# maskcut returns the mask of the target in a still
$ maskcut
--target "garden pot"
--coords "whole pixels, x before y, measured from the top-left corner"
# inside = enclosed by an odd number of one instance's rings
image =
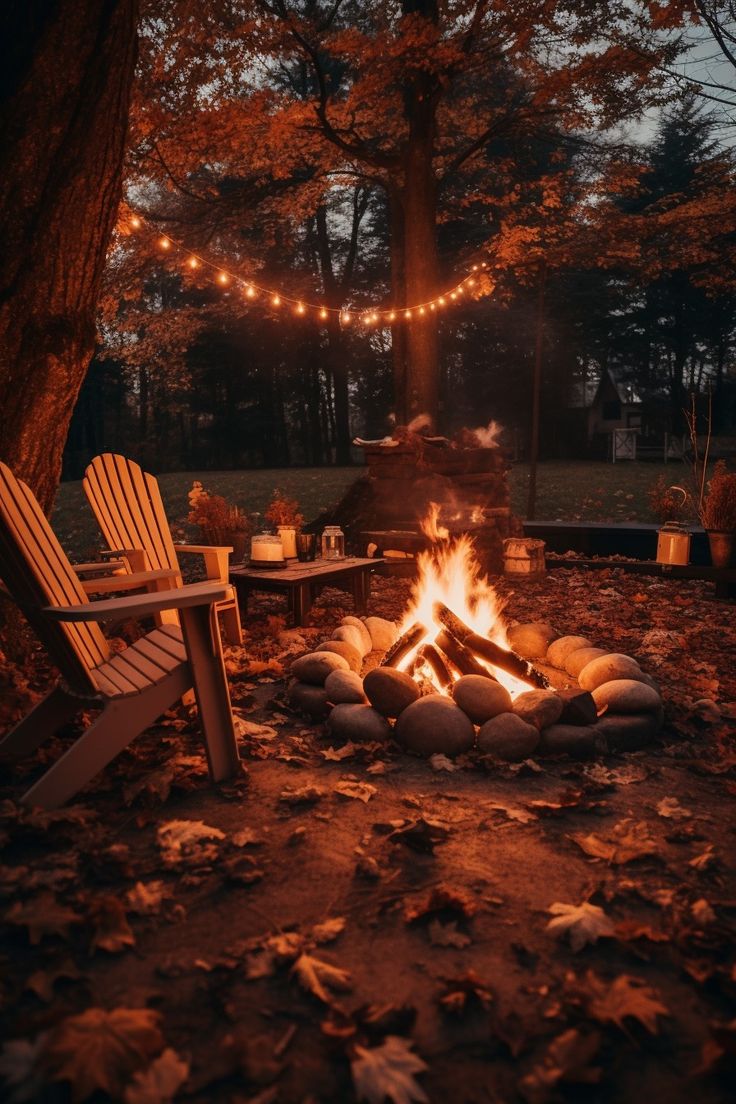
[[[736,531],[709,530],[707,532],[710,548],[712,565],[717,568],[726,568],[730,566],[733,560],[734,545],[736,540]]]

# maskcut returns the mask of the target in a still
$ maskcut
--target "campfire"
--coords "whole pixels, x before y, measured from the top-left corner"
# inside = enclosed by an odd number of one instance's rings
[[[638,748],[649,742],[661,727],[664,712],[658,688],[633,657],[609,651],[580,635],[562,635],[550,624],[508,625],[502,615],[503,605],[479,563],[471,535],[452,533],[444,523],[440,508],[434,503],[421,527],[429,545],[417,558],[417,576],[406,611],[398,624],[379,617],[348,617],[316,651],[297,658],[292,665],[294,680],[289,689],[289,705],[317,720],[325,720],[332,740],[387,743],[394,740],[406,750],[425,756],[454,756],[474,750],[493,760],[518,761],[534,756],[563,754],[586,759],[606,752]]]

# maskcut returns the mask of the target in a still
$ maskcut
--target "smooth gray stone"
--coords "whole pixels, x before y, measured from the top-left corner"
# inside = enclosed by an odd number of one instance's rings
[[[647,684],[638,680],[626,679],[619,679],[604,683],[593,690],[592,695],[599,713],[606,709],[609,714],[631,714],[657,710],[662,704],[660,696],[657,691]]]
[[[367,700],[363,688],[363,681],[359,675],[352,671],[342,671],[338,670],[332,672],[326,679],[324,688],[330,701],[333,705],[342,704],[366,704]]]
[[[540,735],[537,728],[523,720],[514,713],[503,713],[487,721],[480,729],[478,735],[478,749],[483,753],[508,762],[522,761],[534,753],[540,743]]]
[[[327,693],[323,687],[296,681],[292,684],[288,691],[287,699],[291,708],[306,714],[314,720],[322,720],[329,713],[329,705]]]
[[[642,671],[636,660],[629,656],[619,653],[609,653],[592,660],[582,668],[578,676],[578,682],[581,688],[592,692],[597,687],[606,682],[621,679],[633,679],[641,682]]]
[[[570,688],[557,691],[563,703],[563,709],[558,723],[570,725],[592,725],[596,723],[598,711],[595,702],[591,693],[577,688]]]
[[[466,675],[458,679],[452,686],[452,694],[455,702],[467,715],[474,724],[481,724],[503,712],[509,712],[513,707],[511,696],[507,689],[498,682],[480,675]]]
[[[326,722],[327,729],[331,736],[345,740],[357,741],[362,743],[387,742],[391,735],[391,728],[386,719],[369,705],[359,704],[338,704],[331,711]]]
[[[556,724],[542,731],[538,750],[540,755],[558,755],[565,754],[578,759],[589,759],[606,752],[607,746],[605,738],[599,730],[599,725],[589,726],[583,726]]]
[[[363,620],[350,614],[342,618],[341,623],[344,626],[356,628],[360,634],[363,644],[363,655],[367,654],[373,649],[372,639],[369,631]]]
[[[659,710],[638,714],[612,714],[601,717],[595,727],[606,740],[609,748],[612,752],[626,752],[644,748],[650,744],[662,726],[663,720],[663,710]]]
[[[437,753],[454,756],[469,750],[473,747],[475,733],[472,723],[463,711],[444,695],[432,694],[421,698],[410,705],[401,713],[395,725],[394,734],[398,742],[406,749],[427,757]]]
[[[371,616],[365,619],[365,625],[370,634],[372,642],[372,650],[377,650],[385,653],[389,649],[396,639],[398,635],[398,629],[394,622],[379,617]]]
[[[560,637],[552,642],[549,646],[547,653],[546,660],[550,665],[560,669],[564,669],[566,660],[571,653],[582,648],[593,647],[592,642],[583,636],[568,635]]]
[[[325,651],[314,651],[293,661],[291,665],[291,674],[301,681],[314,685],[323,686],[328,675],[334,670],[349,670],[349,663],[344,657],[333,652]]]
[[[546,657],[549,646],[559,635],[556,629],[548,623],[539,622],[521,624],[513,626],[507,630],[507,636],[510,648],[526,659],[541,659]]]
[[[577,678],[583,668],[594,659],[610,654],[605,649],[589,646],[570,652],[565,661],[564,668],[567,673],[572,677]]]
[[[320,650],[334,653],[343,657],[347,661],[352,672],[360,673],[362,668],[362,657],[360,653],[352,644],[342,640],[331,639],[320,644]]]
[[[513,702],[513,712],[527,723],[533,725],[538,731],[555,723],[559,720],[563,710],[563,700],[555,691],[538,689],[525,692],[519,695]]]
[[[420,697],[419,685],[407,673],[388,667],[377,667],[367,674],[363,683],[364,692],[374,708],[385,717],[396,718],[410,705]]]
[[[359,630],[354,626],[344,625],[340,625],[332,632],[332,639],[345,641],[355,648],[361,655],[361,659],[365,653],[363,651],[363,637]]]

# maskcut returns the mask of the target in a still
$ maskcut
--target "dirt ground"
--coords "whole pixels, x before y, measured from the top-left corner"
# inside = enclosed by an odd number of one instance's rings
[[[351,601],[335,591],[325,592],[304,631],[288,630],[277,598],[256,603],[245,651],[228,651],[232,693],[241,732],[242,780],[210,787],[194,718],[181,709],[135,743],[71,807],[54,814],[22,811],[12,802],[42,763],[56,756],[69,733],[16,770],[2,790],[0,1013],[5,1044],[0,1060],[7,1101],[118,1100],[138,1104],[175,1100],[267,1104],[509,1102],[727,1101],[734,1077],[736,865],[736,622],[733,604],[714,600],[706,583],[653,581],[615,572],[556,571],[540,583],[500,584],[509,620],[543,620],[634,656],[660,684],[666,703],[666,727],[652,749],[587,764],[563,759],[502,766],[468,757],[442,770],[383,745],[333,747],[322,728],[288,712],[283,695],[289,660],[329,634]],[[410,586],[405,580],[377,579],[370,612],[399,616]],[[24,703],[26,687],[7,673],[1,705],[7,723]],[[30,682],[36,692],[48,676],[41,663]]]

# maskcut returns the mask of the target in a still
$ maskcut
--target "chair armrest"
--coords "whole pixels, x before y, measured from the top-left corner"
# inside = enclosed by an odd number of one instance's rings
[[[109,560],[104,562],[98,561],[83,563],[75,563],[71,565],[74,571],[79,575],[83,574],[98,575],[104,574],[108,575],[112,572],[119,571],[124,574],[127,570],[124,564]]]
[[[234,550],[231,546],[209,546],[181,544],[174,546],[177,554],[184,553],[192,553],[201,554],[204,558],[206,576],[208,580],[216,580],[227,581],[229,576],[229,553]]]
[[[108,560],[112,558],[116,559],[120,559],[134,555],[139,555],[143,554],[143,549],[104,549],[99,552],[100,558]]]
[[[114,620],[123,617],[139,617],[169,609],[180,609],[194,606],[211,605],[228,597],[230,589],[228,585],[206,582],[187,585],[166,591],[115,598],[77,606],[59,606],[45,607],[40,611],[52,620],[77,622]]]
[[[159,570],[128,573],[101,578],[81,581],[82,586],[86,594],[91,594],[117,592],[147,588],[151,584],[169,580],[172,586],[176,585],[176,581],[179,577],[179,572],[174,569],[159,569]],[[152,589],[163,589],[158,586]]]

